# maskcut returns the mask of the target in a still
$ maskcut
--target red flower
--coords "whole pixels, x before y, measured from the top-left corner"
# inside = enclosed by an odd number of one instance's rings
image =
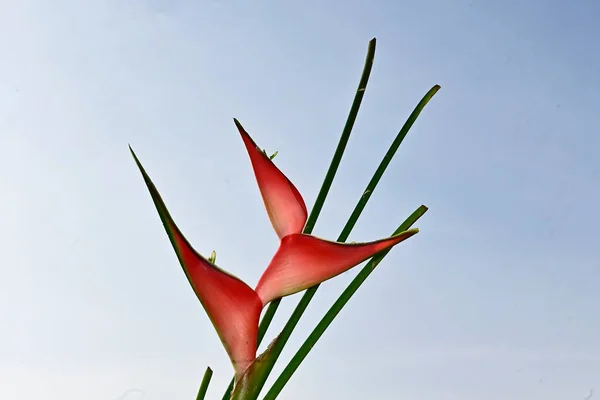
[[[267,212],[277,235],[281,239],[279,248],[257,284],[255,291],[242,281],[220,269],[196,252],[185,238],[172,219],[156,188],[131,149],[133,155],[146,183],[156,207],[188,280],[212,322],[232,362],[238,378],[256,358],[258,325],[261,309],[272,300],[296,293],[340,274],[378,253],[395,245],[417,233],[416,228],[389,238],[367,243],[356,243],[348,244],[328,241],[301,233],[307,219],[307,209],[300,193],[264,152],[260,150],[238,121],[234,120],[246,147]]]

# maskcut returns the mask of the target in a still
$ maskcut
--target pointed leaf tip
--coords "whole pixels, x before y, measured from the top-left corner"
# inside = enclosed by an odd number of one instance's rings
[[[301,232],[306,222],[308,214],[304,200],[296,188],[291,182],[275,165],[266,153],[260,149],[238,121],[234,119],[236,125],[242,138],[249,156],[264,204],[271,222],[280,239],[287,235]]]
[[[279,248],[257,285],[256,290],[264,305],[277,298],[293,294],[325,281],[342,273],[357,265],[376,254],[390,248],[416,234],[418,230],[412,229],[389,238],[373,242],[348,244],[328,241],[304,234],[297,234],[286,236],[282,240]]]
[[[262,307],[262,302],[255,291],[238,278],[225,272],[196,252],[174,222],[159,193],[137,157],[132,151],[133,155],[142,174],[165,229],[186,276],[194,291],[214,326],[232,362],[236,375],[241,375],[252,362],[256,355],[258,326],[259,317]],[[211,258],[216,258],[216,253],[212,252]]]
[[[241,124],[238,119],[234,117],[233,119],[234,123],[238,129],[243,129],[242,125]]]

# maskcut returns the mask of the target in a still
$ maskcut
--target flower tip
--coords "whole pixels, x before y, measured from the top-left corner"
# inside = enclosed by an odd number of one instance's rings
[[[305,203],[297,189],[292,183],[275,165],[272,160],[278,153],[269,156],[265,151],[258,147],[247,131],[241,125],[238,120],[234,118],[235,123],[241,136],[249,156],[267,213],[279,238],[295,233],[300,233],[305,224],[308,215]]]
[[[234,122],[243,140],[249,154],[254,150],[252,149],[258,147],[255,142],[244,128],[240,122],[235,118],[234,117]],[[266,155],[265,153],[265,157],[269,157]]]
[[[156,188],[150,178],[140,161],[135,153],[131,147],[130,146],[130,151],[134,159],[137,166],[140,171],[145,182],[150,192],[153,199],[154,201],[157,195],[159,198],[160,196],[158,193]]]
[[[419,229],[417,228],[413,228],[406,230],[390,237],[390,239],[400,239],[396,242],[399,243],[419,233]]]
[[[239,121],[237,118],[233,118],[234,122],[235,125],[238,130],[244,141],[244,142],[249,141],[252,145],[256,146],[256,145],[254,141],[247,132],[243,126]]]

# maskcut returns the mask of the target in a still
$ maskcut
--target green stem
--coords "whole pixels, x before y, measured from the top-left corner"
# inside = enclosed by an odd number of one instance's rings
[[[213,372],[211,368],[209,367],[208,366],[205,372],[198,392],[197,399],[195,400],[204,400],[210,381],[212,377]]]
[[[352,130],[357,117],[360,106],[365,93],[374,60],[376,45],[376,40],[374,37],[369,43],[365,63],[361,77],[353,102],[330,166],[327,172],[320,190],[310,215],[302,233],[311,234],[324,204],[325,199],[328,193],[348,142]]]
[[[279,394],[301,363],[341,310],[373,271],[378,264],[383,260],[390,250],[385,250],[372,258],[362,269],[359,273],[330,308],[305,341],[282,372],[266,395],[263,400],[274,400]],[[392,235],[398,234],[410,228],[427,210],[427,206],[421,206],[410,215],[396,230]]]
[[[434,85],[426,94],[417,105],[399,132],[377,169],[338,238],[337,242],[345,242],[351,232],[368,201],[400,145],[408,132],[425,106],[439,89],[439,85]],[[278,338],[271,351],[269,363],[265,370],[265,374],[261,379],[258,386],[260,391],[291,334],[306,309],[314,296],[320,285],[315,285],[305,291],[303,296],[293,312]]]
[[[423,97],[411,113],[392,143],[368,184],[363,194],[352,213],[340,236],[340,241],[345,241],[348,237],[352,230],[379,182],[394,156],[407,134],[422,111],[427,104],[440,88],[440,85],[434,85]]]
[[[367,85],[373,64],[376,46],[376,40],[374,37],[369,43],[365,63],[357,90],[347,119],[335,152],[314,205],[308,218],[302,233],[311,234],[322,209],[345,150],[359,110]],[[259,331],[258,343],[259,345],[269,326],[282,299],[277,299],[270,303],[260,324]],[[222,400],[229,400],[234,381],[232,380],[227,388]]]

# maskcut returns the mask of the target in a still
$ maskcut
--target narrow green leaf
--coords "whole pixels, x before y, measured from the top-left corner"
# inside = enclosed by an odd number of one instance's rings
[[[376,170],[359,200],[340,235],[340,241],[345,241],[348,237],[369,200],[387,168],[392,160],[401,144],[424,108],[432,98],[440,89],[440,85],[434,85],[423,97],[409,116],[390,146],[384,157]]]
[[[369,43],[365,63],[359,84],[348,116],[330,166],[327,172],[316,200],[303,232],[307,234],[311,234],[315,225],[333,181],[348,142],[364,96],[372,68],[374,60],[376,45],[376,40],[374,37]]]

